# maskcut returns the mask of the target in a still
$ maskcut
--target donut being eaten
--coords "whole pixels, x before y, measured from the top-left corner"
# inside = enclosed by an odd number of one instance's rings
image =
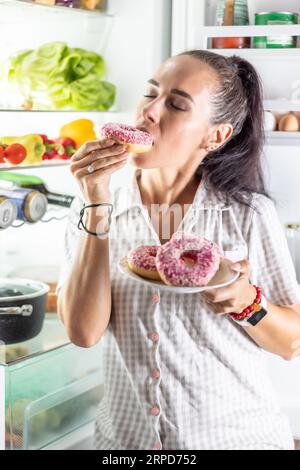
[[[146,152],[150,150],[153,144],[153,138],[151,134],[145,130],[139,129],[133,126],[128,125],[119,123],[108,123],[101,127],[101,136],[106,137],[115,141],[120,144],[126,144],[126,150],[129,152],[138,153],[142,153]]]

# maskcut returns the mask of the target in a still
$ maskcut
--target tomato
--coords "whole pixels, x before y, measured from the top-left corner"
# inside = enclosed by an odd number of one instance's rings
[[[0,163],[5,163],[4,156],[5,154],[4,147],[0,146]]]
[[[22,144],[15,143],[8,146],[7,147],[4,151],[4,160],[9,163],[13,165],[17,165],[24,161],[25,158],[27,153],[25,148]]]

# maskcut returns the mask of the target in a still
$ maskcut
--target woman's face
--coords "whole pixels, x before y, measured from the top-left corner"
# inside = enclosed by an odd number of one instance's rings
[[[176,56],[166,61],[149,81],[146,86],[145,95],[137,107],[135,126],[144,127],[153,135],[154,144],[149,152],[132,155],[132,163],[139,168],[153,168],[182,167],[192,158],[200,164],[206,153],[208,137],[213,127],[210,122],[211,110],[209,96],[217,79],[216,73],[209,67],[197,59],[189,56]]]

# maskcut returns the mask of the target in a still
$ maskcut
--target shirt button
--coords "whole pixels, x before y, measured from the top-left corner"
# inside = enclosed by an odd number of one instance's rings
[[[155,406],[151,408],[150,412],[152,416],[158,416],[160,412],[160,410],[158,406]]]
[[[153,333],[149,333],[149,338],[150,338],[152,342],[158,342],[159,338],[159,334],[156,332],[151,332]]]
[[[160,377],[160,370],[158,369],[154,369],[151,373],[152,378],[157,379],[161,378]]]
[[[158,450],[160,450],[162,447],[161,443],[158,441],[154,444],[153,449]]]
[[[159,303],[160,301],[160,295],[158,294],[154,294],[152,297],[152,303],[155,304]]]

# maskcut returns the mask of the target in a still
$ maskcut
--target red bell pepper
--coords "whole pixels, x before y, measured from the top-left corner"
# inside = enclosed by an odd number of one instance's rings
[[[68,137],[59,137],[55,139],[54,138],[55,143],[59,146],[63,147],[64,151],[62,154],[60,151],[60,158],[63,159],[68,159],[75,153],[76,149],[76,144],[74,140]]]

